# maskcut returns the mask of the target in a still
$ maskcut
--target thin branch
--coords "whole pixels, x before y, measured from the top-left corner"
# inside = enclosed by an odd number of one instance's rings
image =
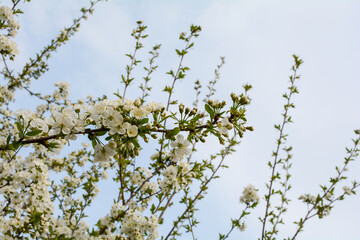
[[[291,87],[289,87],[289,95],[283,95],[287,100],[285,107],[285,112],[281,115],[283,115],[283,120],[281,126],[278,126],[279,134],[277,141],[276,151],[273,153],[274,159],[273,163],[270,165],[272,169],[270,180],[270,184],[268,186],[268,193],[265,197],[266,201],[266,207],[264,217],[261,221],[263,225],[262,224],[262,229],[261,240],[264,240],[266,233],[266,229],[267,217],[269,216],[269,212],[271,201],[271,197],[273,194],[273,185],[276,179],[275,173],[276,167],[279,162],[278,158],[279,156],[280,147],[283,143],[284,139],[286,142],[286,136],[284,132],[285,125],[291,121],[288,115],[288,111],[290,107],[294,107],[291,102],[291,98],[294,93],[298,93],[294,84],[294,83],[297,78],[299,78],[297,75],[297,71],[302,62],[303,61],[294,55],[293,56],[295,60],[295,65],[292,67],[293,75],[290,77]]]
[[[200,190],[192,200],[191,201],[193,205],[200,197],[205,190],[212,179],[214,179],[215,176],[217,172],[223,165],[223,161],[224,161],[226,156],[231,152],[231,148],[236,144],[235,140],[236,136],[235,134],[229,141],[229,145],[224,149],[224,151],[221,155],[221,159],[218,165],[215,170],[214,169],[211,175],[200,188]],[[190,210],[191,206],[187,206],[187,207],[178,219],[178,220],[174,222],[173,226],[164,240],[166,240],[170,237],[172,233],[180,222],[181,222],[185,214]]]

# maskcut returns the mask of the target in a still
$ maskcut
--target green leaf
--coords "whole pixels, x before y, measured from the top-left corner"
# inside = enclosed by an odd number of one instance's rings
[[[178,127],[174,128],[171,132],[171,135],[174,136],[175,136],[179,133],[181,129]]]
[[[201,115],[199,114],[198,114],[192,119],[195,123],[196,122],[200,119]]]
[[[167,131],[165,135],[166,140],[167,139],[172,137],[171,136],[172,131]]]
[[[94,137],[92,140],[91,138],[92,144],[92,146],[94,149],[97,144],[96,140],[95,139]]]
[[[113,94],[121,99],[122,97],[117,93],[113,93]]]
[[[181,71],[179,71],[178,76],[179,79],[183,79],[186,75]]]
[[[149,119],[148,118],[144,118],[139,122],[142,124],[146,124],[147,123]]]
[[[108,132],[106,130],[102,131],[96,132],[96,136],[102,136],[106,134]]]
[[[33,130],[29,132],[26,133],[27,136],[35,136],[41,133],[42,131],[43,130],[36,129],[34,130]]]
[[[16,151],[19,147],[21,144],[18,142],[13,142],[13,143],[7,146],[6,148],[7,150],[11,150]]]
[[[154,204],[153,203],[150,209],[151,213],[154,213],[156,208]]]
[[[21,13],[19,14],[24,14],[22,13],[24,12],[19,9],[17,9],[17,11],[16,9],[14,13],[16,14]],[[31,0],[26,0],[29,2]]]
[[[138,142],[136,141],[134,140],[136,139],[130,138],[130,140],[134,145],[136,148],[141,148]]]
[[[15,123],[20,134],[20,138],[23,138],[24,136],[24,132],[23,134],[24,130],[20,122],[17,122]]]
[[[214,111],[213,110],[208,104],[205,104],[205,110],[209,113],[211,118],[213,118]]]
[[[52,149],[60,147],[59,146],[59,144],[55,142],[52,142],[44,145],[50,150],[51,152],[52,150]]]

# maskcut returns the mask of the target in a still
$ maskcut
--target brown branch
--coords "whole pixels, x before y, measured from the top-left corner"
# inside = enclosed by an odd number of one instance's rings
[[[43,143],[49,140],[53,139],[62,138],[67,135],[63,134],[55,134],[57,135],[53,135],[34,139],[22,140],[18,141],[20,142],[15,141],[9,144],[16,143],[26,144],[39,143]],[[76,135],[81,134],[83,135],[87,134],[91,134],[104,131],[109,131],[110,129],[103,127],[102,128],[94,129],[85,129],[85,131],[81,132],[70,133]],[[208,124],[205,124],[197,126],[194,128],[183,128],[179,130],[185,132],[186,131],[191,132],[195,130],[203,129],[208,127]],[[173,130],[171,129],[150,129],[150,132],[156,132],[167,133]],[[0,145],[0,150],[6,150],[6,145]],[[211,123],[216,125],[216,122]]]

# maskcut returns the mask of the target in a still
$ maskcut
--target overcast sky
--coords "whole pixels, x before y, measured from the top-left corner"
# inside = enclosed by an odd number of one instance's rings
[[[228,159],[229,169],[224,169],[221,174],[222,178],[211,184],[207,197],[200,204],[198,239],[217,239],[217,233],[226,231],[230,225],[229,218],[238,216],[242,208],[238,200],[243,188],[249,184],[255,185],[263,196],[270,172],[266,165],[275,146],[276,132],[272,126],[280,121],[284,102],[281,96],[286,91],[293,53],[298,55],[305,61],[300,71],[301,78],[297,84],[301,93],[294,98],[296,109],[291,112],[295,123],[288,127],[289,142],[294,148],[294,152],[291,183],[293,187],[290,195],[293,200],[286,218],[287,224],[281,228],[281,237],[286,237],[293,232],[292,222],[305,215],[306,207],[296,199],[303,193],[316,193],[320,191],[319,184],[326,184],[331,176],[335,175],[334,166],[342,164],[346,146],[350,146],[354,129],[360,129],[360,83],[359,79],[360,53],[360,1],[340,0],[246,0],[177,0],[114,0],[98,4],[95,12],[67,45],[61,48],[50,62],[50,71],[34,84],[33,91],[48,92],[56,81],[69,81],[71,86],[71,99],[85,97],[89,94],[96,96],[104,94],[110,95],[118,89],[122,89],[120,78],[128,61],[124,54],[131,52],[134,43],[130,35],[138,20],[144,20],[149,36],[144,42],[145,48],[139,56],[145,60],[149,56],[145,53],[155,44],[161,43],[159,67],[150,84],[154,89],[152,100],[164,102],[166,95],[160,92],[165,83],[171,81],[165,72],[177,66],[178,59],[173,49],[184,46],[178,39],[179,32],[188,31],[190,23],[201,25],[203,30],[184,62],[191,70],[186,78],[176,86],[176,96],[188,105],[193,102],[193,82],[199,79],[204,87],[212,77],[220,56],[225,56],[226,64],[221,71],[221,78],[215,98],[228,99],[232,91],[240,93],[242,84],[249,83],[254,87],[250,94],[253,100],[248,113],[248,122],[256,128],[254,132],[246,134],[238,151]],[[72,19],[78,16],[80,7],[88,5],[86,0],[34,0],[29,4],[23,5],[25,14],[20,18],[21,29],[17,38],[21,52],[16,61],[23,63],[57,35],[60,29],[71,24]],[[359,239],[360,196],[352,196],[336,205],[330,216],[323,219],[311,219],[298,239],[308,240],[319,239],[336,240],[340,239],[355,240]],[[262,196],[261,203],[251,216],[247,217],[248,229],[243,233],[237,232],[229,239],[257,239],[261,232],[258,218],[264,211],[264,200]],[[350,167],[349,180],[360,179],[360,162],[356,162]],[[92,210],[95,215],[101,213],[101,204],[112,190],[106,189]],[[143,72],[139,71],[134,73],[138,79],[127,95],[135,98]],[[19,107],[25,107],[23,103],[28,97],[21,93]],[[206,156],[210,147],[208,146],[201,151]]]

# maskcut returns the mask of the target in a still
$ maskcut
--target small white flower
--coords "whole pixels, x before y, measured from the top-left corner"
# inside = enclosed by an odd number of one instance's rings
[[[241,232],[245,231],[247,226],[245,222],[243,222],[240,226],[240,228],[239,228]]]
[[[345,194],[349,195],[353,194],[352,193],[351,189],[347,186],[344,186],[343,189]]]
[[[136,137],[138,133],[138,127],[134,125],[130,126],[127,130],[127,133],[129,137]]]
[[[192,152],[190,148],[188,148],[190,145],[191,144],[183,135],[179,134],[176,137],[176,141],[171,142],[170,144],[173,149],[172,150],[172,156],[174,161],[178,161],[183,159],[185,155],[190,155]]]
[[[146,117],[147,113],[148,114],[150,113],[143,107],[139,108],[133,108],[135,109],[131,110],[131,114],[137,119],[144,119],[142,118]]]
[[[219,131],[223,134],[227,134],[228,132],[229,129],[230,131],[233,127],[233,124],[228,121],[228,118],[223,118],[222,121],[221,121],[217,124]]]

